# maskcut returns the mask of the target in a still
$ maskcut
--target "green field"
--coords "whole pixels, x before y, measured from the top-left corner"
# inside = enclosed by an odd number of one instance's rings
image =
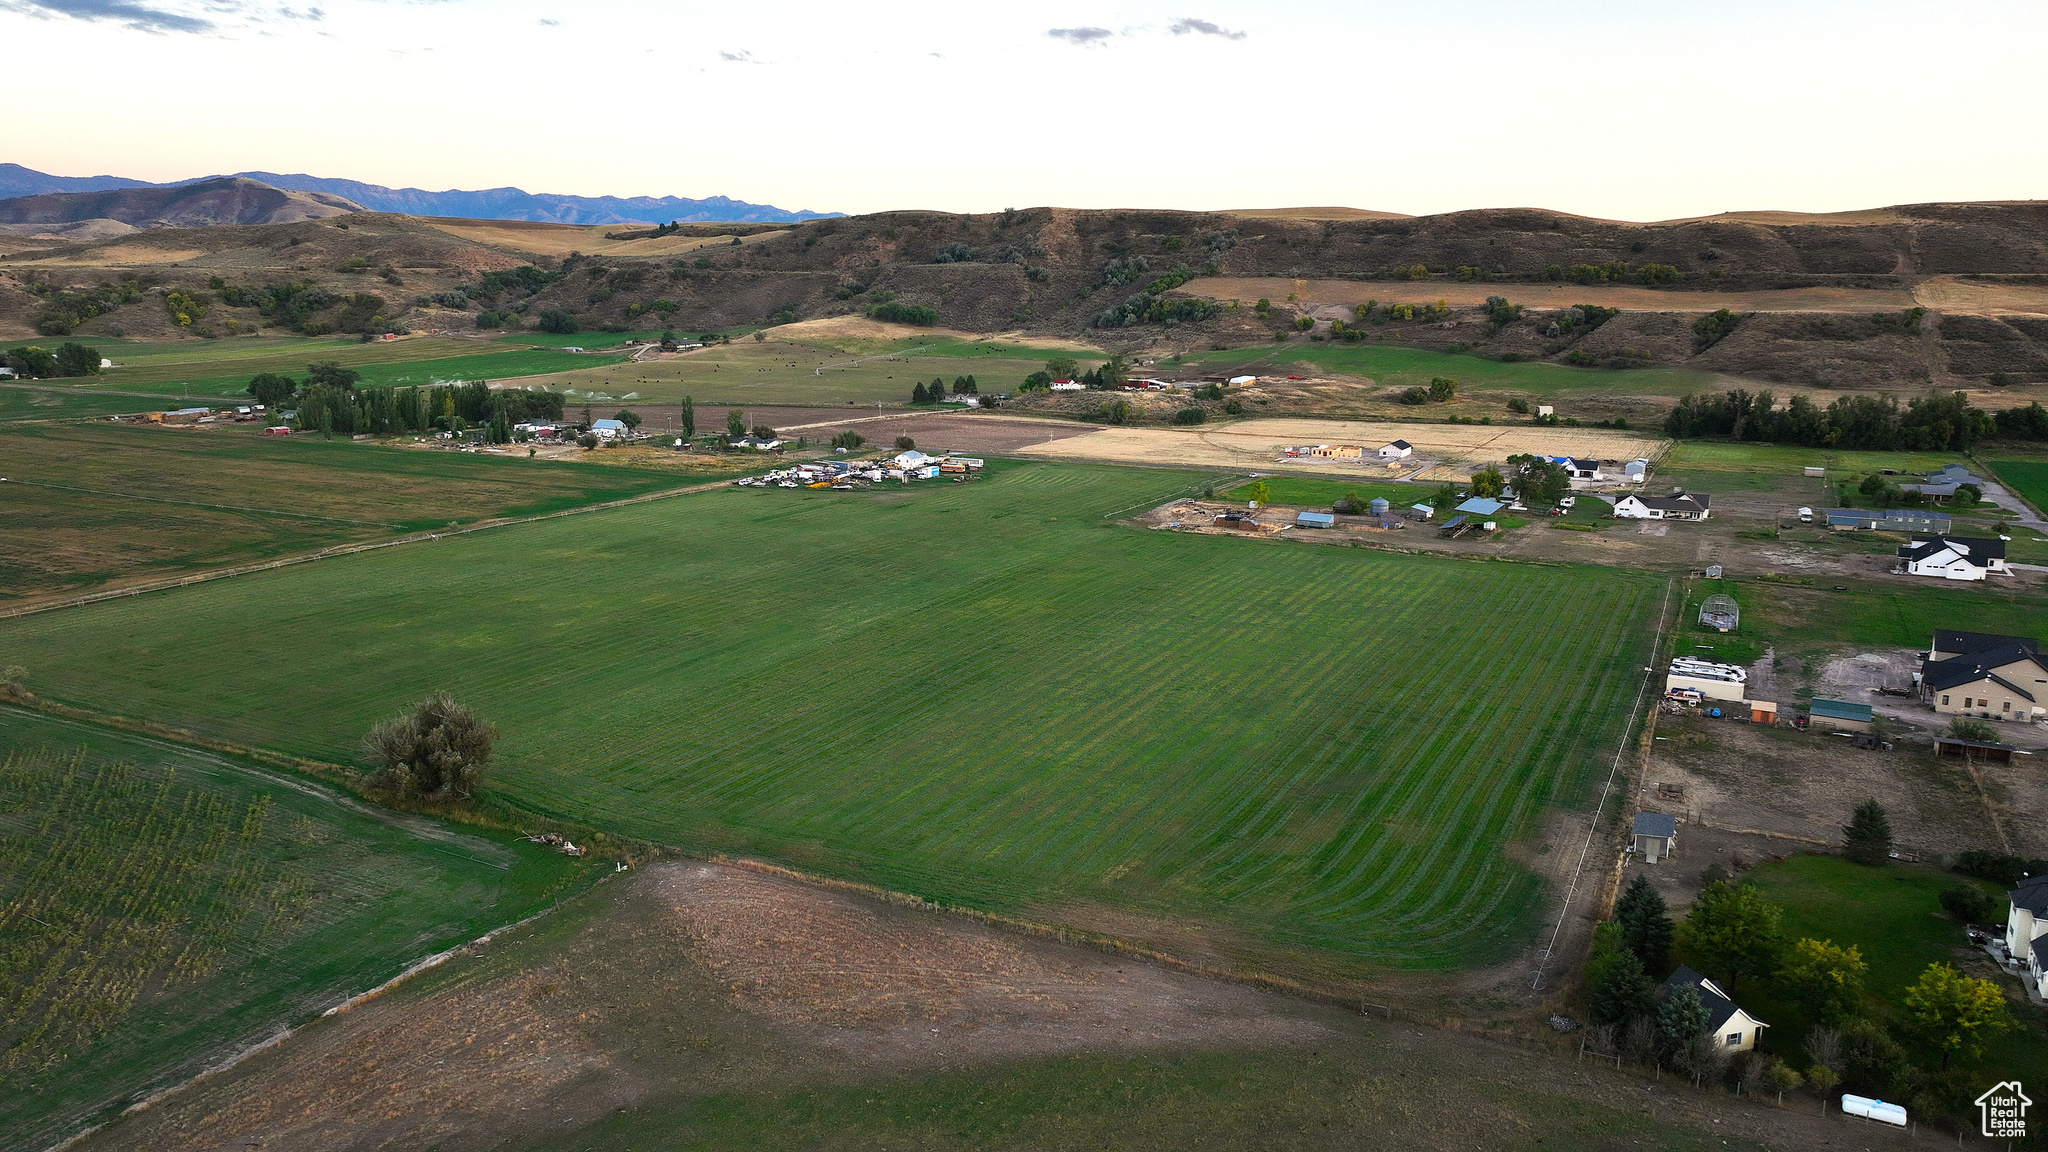
[[[699,404],[821,405],[860,404],[908,405],[914,387],[938,377],[950,384],[958,376],[974,375],[982,392],[1013,392],[1056,351],[1012,342],[974,340],[940,332],[891,338],[778,336],[771,329],[765,341],[742,339],[663,360],[620,364],[588,371],[573,369],[535,383],[617,398],[633,395],[669,400],[689,395]],[[1073,353],[1085,364],[1101,361],[1104,355]]]
[[[334,545],[504,516],[532,515],[687,485],[693,478],[680,472],[449,452],[397,449],[310,437],[266,438],[252,428],[187,431],[134,425],[36,424],[0,429],[0,454],[8,480],[0,507],[0,604],[61,590],[84,591],[116,579],[176,575]]]
[[[1960,452],[1850,451],[1775,445],[1692,440],[1677,442],[1658,467],[1658,477],[1671,483],[1744,500],[1777,500],[1820,509],[1838,505],[1834,485],[1845,480],[1856,483],[1869,473],[1889,469],[1901,474],[1892,478],[1899,482],[1917,482],[1921,476],[1950,464],[1970,463]],[[1809,465],[1827,469],[1826,478],[1807,478],[1802,471]]]
[[[2040,459],[1998,458],[1988,461],[1998,480],[2020,496],[2039,513],[2048,512],[2048,460]]]
[[[251,1044],[392,977],[412,962],[537,911],[593,881],[607,865],[570,859],[527,843],[373,809],[324,786],[165,744],[0,707],[0,1078],[0,1144],[13,1148],[50,1147],[66,1132],[198,1071],[229,1050]]]
[[[1341,964],[1443,968],[1502,960],[1527,944],[1547,909],[1540,882],[1504,849],[1534,834],[1546,804],[1578,805],[1611,756],[1648,651],[1662,580],[1612,569],[1475,562],[1131,530],[1108,519],[1187,489],[1187,475],[1105,467],[1002,464],[978,481],[852,494],[731,489],[2,622],[0,642],[40,694],[316,758],[350,763],[369,723],[437,687],[473,702],[505,733],[493,793],[500,801],[699,851],[749,852],[942,900],[1051,919],[1102,904],[1192,926],[1239,960],[1318,953]]]
[[[267,371],[303,378],[308,362],[334,360],[359,372],[363,386],[404,386],[476,379],[495,380],[560,372],[573,368],[596,368],[624,361],[623,355],[581,355],[544,347],[508,349],[491,340],[423,338],[364,344],[354,338],[246,337],[233,339],[144,343],[98,340],[90,342],[117,366],[71,383],[78,388],[143,392],[199,400],[243,395],[249,377]],[[119,410],[133,410],[147,405],[130,399]]]
[[[1434,376],[1452,376],[1466,389],[1511,390],[1544,400],[1581,392],[1624,393],[1635,395],[1675,395],[1716,388],[1723,378],[1712,373],[1680,368],[1649,368],[1618,371],[1531,361],[1512,363],[1475,356],[1384,344],[1306,343],[1291,341],[1268,346],[1187,354],[1179,364],[1186,369],[1211,372],[1238,371],[1257,374],[1286,373],[1291,365],[1306,364],[1322,371],[1369,378],[1382,387],[1427,386]]]
[[[1268,485],[1271,503],[1295,507],[1316,508],[1326,507],[1353,493],[1368,501],[1377,497],[1385,497],[1397,511],[1419,502],[1425,502],[1436,492],[1433,485],[1360,482],[1285,475],[1272,475],[1261,478]],[[1219,495],[1230,500],[1243,501],[1249,499],[1247,482]]]
[[[30,422],[37,423],[86,419],[162,408],[161,402],[152,397],[113,395],[66,387],[41,388],[37,386],[0,384],[0,423]]]
[[[1867,965],[1865,1011],[1897,1031],[1902,1023],[1897,1007],[1900,993],[1934,962],[1957,962],[1957,950],[1966,946],[1962,927],[1940,909],[1939,894],[1949,886],[1978,886],[2001,896],[1996,887],[1932,867],[1896,864],[1870,869],[1839,857],[1801,854],[1759,866],[1744,876],[1784,909],[1786,939],[1810,937],[1859,948]],[[2048,1017],[2022,1003],[2013,1009],[2021,1028],[1992,1042],[1974,1068],[1982,1071],[1985,1085],[2004,1078],[2048,1082]],[[1798,1047],[1811,1022],[1795,1004],[1774,998],[1761,988],[1738,986],[1738,999],[1762,1018],[1775,1022],[1770,1047],[1802,1067],[1806,1064]],[[2018,992],[2015,980],[1996,978],[2011,995]],[[1920,1053],[1924,1067],[1936,1066],[1938,1057]]]

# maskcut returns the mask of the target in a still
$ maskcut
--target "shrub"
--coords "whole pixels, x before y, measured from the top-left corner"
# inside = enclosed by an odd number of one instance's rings
[[[1418,386],[1406,389],[1398,397],[1400,403],[1407,405],[1420,405],[1429,402],[1431,393],[1426,389]]]
[[[1306,331],[1313,328],[1315,324],[1313,317],[1304,315],[1297,317],[1293,324],[1297,331]]]
[[[1172,422],[1176,425],[1197,425],[1206,421],[1206,413],[1202,408],[1191,406],[1179,410],[1173,415]]]
[[[879,321],[900,323],[918,326],[933,326],[937,320],[936,310],[926,307],[909,305],[894,301],[889,301],[870,308],[868,312],[869,317]]]
[[[1992,923],[1998,910],[1998,902],[1981,888],[1960,885],[1941,892],[1939,899],[1943,909],[1958,920],[1966,924]]]
[[[1428,389],[1428,398],[1433,401],[1440,402],[1446,402],[1454,398],[1458,382],[1452,378],[1439,376],[1433,378]]]
[[[1729,310],[1724,308],[1701,318],[1694,324],[1695,352],[1703,351],[1726,337],[1737,327],[1743,318]]]
[[[941,264],[950,263],[964,263],[973,262],[976,258],[975,250],[962,243],[954,242],[947,245],[933,254],[932,262]]]
[[[1528,414],[1530,410],[1526,401],[1519,398],[1515,398],[1507,401],[1506,406],[1507,410],[1514,413],[1523,414]]]
[[[365,736],[365,747],[382,767],[370,780],[371,786],[408,798],[435,801],[470,798],[491,762],[497,731],[470,709],[454,701],[446,692],[436,692],[408,712],[379,723]]]
[[[895,447],[900,451],[907,451],[914,450],[916,446],[914,439],[910,436],[906,435],[899,435],[894,442]]]
[[[571,313],[559,310],[548,310],[541,313],[536,326],[542,332],[561,334],[572,334],[579,331],[578,321]]]
[[[831,443],[833,447],[851,450],[857,449],[865,443],[864,437],[856,431],[845,431],[833,437]]]
[[[1241,400],[1233,399],[1227,402],[1224,409],[1225,413],[1231,415],[1241,415],[1244,411],[1244,406]]]
[[[2009,888],[2014,887],[2027,877],[2048,874],[2048,859],[2028,859],[1984,850],[1969,850],[1960,853],[1952,869],[1962,874],[1992,881]]]

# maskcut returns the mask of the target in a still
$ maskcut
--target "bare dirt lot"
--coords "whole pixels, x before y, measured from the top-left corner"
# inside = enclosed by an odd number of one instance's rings
[[[319,1021],[282,1043],[87,1138],[80,1147],[193,1151],[233,1148],[719,1148],[904,1147],[1345,1148],[1567,1147],[1588,1149],[1861,1147],[1858,1136],[1802,1098],[1780,1109],[1573,1061],[1561,1053],[1505,1045],[1312,1005],[752,870],[687,861],[648,867],[352,1011]]]
[[[1193,431],[1111,427],[1055,444],[1023,449],[1024,454],[1107,460],[1133,463],[1197,465],[1237,470],[1284,471],[1365,477],[1403,476],[1425,462],[1435,461],[1462,476],[1485,462],[1498,462],[1513,454],[1534,453],[1582,455],[1617,461],[1659,455],[1667,445],[1659,439],[1624,432],[1587,428],[1375,423],[1287,419],[1257,419]],[[1416,454],[1395,471],[1371,456],[1355,460],[1288,458],[1282,455],[1285,447],[1316,444],[1361,445],[1368,454],[1394,439],[1406,439]]]

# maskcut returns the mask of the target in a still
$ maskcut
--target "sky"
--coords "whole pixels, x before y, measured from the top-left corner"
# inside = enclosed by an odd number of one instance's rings
[[[1104,4],[1075,0],[1012,4],[783,1],[772,8],[634,0],[323,0],[291,6],[245,0],[0,0],[0,40],[11,47],[2,160],[61,175],[112,174],[160,182],[242,170],[294,172],[432,189],[504,187],[582,195],[728,196],[789,209],[986,211],[1039,205],[1208,209],[1338,205],[1420,214],[1483,207],[1536,206],[1617,219],[1656,220],[1752,209],[1833,211],[1926,201],[2048,198],[2048,129],[2032,82],[2048,32],[2048,3],[1771,0],[1513,2]]]

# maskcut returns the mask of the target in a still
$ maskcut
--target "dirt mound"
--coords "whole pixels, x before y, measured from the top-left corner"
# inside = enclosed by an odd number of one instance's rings
[[[1052,946],[956,917],[898,908],[747,869],[707,864],[666,869],[652,880],[714,972],[741,1006],[767,1016],[800,1038],[867,1057],[898,1060],[979,1059],[1097,1047],[1261,1042],[1306,1039],[1322,1030],[1308,1022],[1275,1013],[1273,999],[1239,986],[1206,982],[1140,963],[1077,948]]]

